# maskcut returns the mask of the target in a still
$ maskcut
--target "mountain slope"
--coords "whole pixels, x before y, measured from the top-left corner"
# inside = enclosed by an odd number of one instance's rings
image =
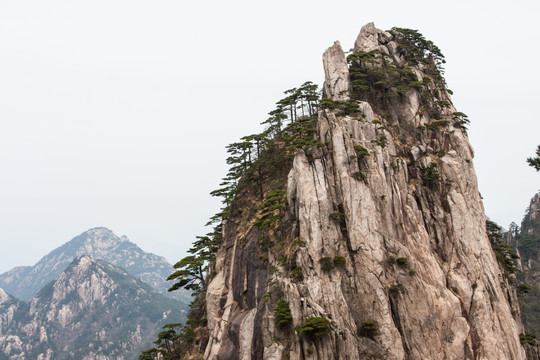
[[[73,260],[76,256],[88,255],[96,259],[102,259],[112,264],[123,268],[131,274],[148,284],[163,294],[175,297],[187,303],[189,302],[189,293],[185,292],[166,293],[170,285],[165,280],[173,271],[172,266],[162,257],[145,252],[125,236],[119,237],[107,228],[93,228],[81,234],[70,241],[54,250],[40,260],[34,267],[18,267],[0,275],[0,287],[5,289],[9,293],[22,300],[28,301],[49,282],[56,279]]]
[[[185,317],[180,310],[182,306],[178,301],[167,298],[155,292],[150,286],[131,276],[126,271],[101,260],[95,260],[88,256],[82,256],[76,258],[56,280],[48,284],[33,298],[28,306],[14,309],[15,313],[11,320],[6,322],[0,338],[0,353],[11,359],[132,359],[137,359],[141,349],[148,347],[153,339],[153,334],[159,331],[164,323],[179,322]],[[0,306],[16,301],[12,298],[3,302]]]

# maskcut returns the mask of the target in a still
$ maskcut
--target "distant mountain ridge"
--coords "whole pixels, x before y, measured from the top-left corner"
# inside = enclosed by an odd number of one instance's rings
[[[540,193],[536,193],[532,198],[521,223],[521,228],[517,227],[507,232],[505,237],[508,245],[512,246],[520,257],[517,262],[517,267],[519,271],[517,275],[517,281],[531,287],[522,294],[520,300],[520,304],[522,312],[522,317],[526,330],[540,336],[540,294]]]
[[[17,267],[0,275],[0,287],[10,294],[23,301],[28,301],[34,296],[48,283],[56,279],[77,256],[88,255],[96,259],[100,259],[122,268],[135,277],[150,285],[160,293],[187,302],[191,301],[188,292],[182,292],[166,293],[170,286],[165,279],[173,272],[173,266],[164,258],[144,251],[125,236],[118,237],[109,229],[102,227],[96,227],[84,232],[63,245],[57,248],[44,257],[34,266]]]
[[[126,271],[102,260],[96,260],[89,256],[85,255],[75,258],[57,278],[43,287],[30,303],[20,302],[0,288],[0,359],[13,359],[66,360],[71,359],[90,360],[99,359],[132,360],[137,359],[141,350],[151,345],[155,335],[165,323],[184,321],[185,317],[185,310],[180,302],[157,293],[151,286],[132,276]]]

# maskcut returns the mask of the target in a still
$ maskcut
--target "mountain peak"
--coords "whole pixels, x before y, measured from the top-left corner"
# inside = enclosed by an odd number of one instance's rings
[[[129,239],[124,235],[120,236],[120,237],[115,234],[112,230],[106,227],[93,227],[81,233],[78,237],[87,237],[91,239],[102,238],[113,238],[122,242],[125,241],[129,241]]]
[[[98,227],[100,226],[91,228],[84,232],[82,233],[97,232],[102,232],[109,233],[113,233],[112,230],[109,229],[105,227]]]
[[[384,32],[381,30],[376,28],[373,22],[370,22],[362,27],[360,32],[355,42],[354,51],[366,51],[366,52],[374,50],[379,49],[379,34]]]
[[[60,248],[64,248],[70,256],[74,250],[75,255],[82,255],[89,254],[96,258],[102,258],[106,257],[117,248],[126,242],[130,244],[134,247],[138,247],[134,243],[130,242],[128,238],[124,236],[123,237],[119,237],[110,230],[103,227],[89,229],[82,233]]]
[[[68,242],[54,250],[44,257],[33,267],[22,267],[14,269],[0,275],[0,286],[16,297],[23,300],[28,301],[49,282],[56,279],[76,257],[81,265],[92,259],[100,259],[126,270],[131,274],[155,288],[159,292],[166,295],[181,298],[183,295],[166,293],[170,285],[165,280],[173,270],[172,266],[162,257],[144,251],[125,236],[120,237],[108,228],[102,227],[94,227],[80,234]],[[84,258],[88,255],[92,258]]]

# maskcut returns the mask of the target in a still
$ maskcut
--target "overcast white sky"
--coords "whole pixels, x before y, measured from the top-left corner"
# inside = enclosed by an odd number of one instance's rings
[[[227,170],[224,147],[244,135],[259,132],[268,112],[285,90],[310,80],[322,85],[322,52],[338,39],[346,50],[351,48],[362,25],[373,20],[378,28],[405,27],[417,29],[439,46],[447,58],[446,77],[457,109],[469,115],[471,122],[469,135],[476,152],[475,164],[487,215],[502,225],[520,221],[532,195],[540,189],[540,175],[525,164],[525,157],[532,156],[540,140],[540,121],[537,109],[540,79],[538,35],[539,0],[443,2],[427,1],[237,1],[196,1],[52,0],[46,1],[0,0],[0,273],[19,265],[32,265],[51,250],[91,227],[106,226],[119,235],[125,234],[145,250],[164,256],[172,263],[182,257],[196,235],[205,233],[204,224],[219,208],[219,201],[209,196]]]

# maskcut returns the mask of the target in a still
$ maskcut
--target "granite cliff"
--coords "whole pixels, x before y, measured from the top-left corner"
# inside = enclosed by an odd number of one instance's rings
[[[260,166],[252,171],[254,181],[241,183],[223,216],[219,246],[202,295],[199,312],[206,319],[195,329],[199,337],[190,340],[192,352],[181,357],[188,358],[199,351],[207,359],[524,359],[526,355],[519,339],[523,330],[516,291],[511,278],[501,269],[486,233],[485,215],[472,160],[475,155],[466,134],[467,116],[454,108],[442,74],[444,57],[435,45],[413,30],[395,28],[390,31],[379,30],[371,23],[362,28],[351,55],[346,56],[338,41],[323,54],[325,78],[324,91],[317,114],[311,117],[314,125],[304,129],[302,142],[286,140],[280,126],[273,141],[261,156],[276,157],[282,147],[291,156],[283,161],[274,161],[269,171]],[[291,106],[291,126],[295,129],[311,121],[295,117]]]

